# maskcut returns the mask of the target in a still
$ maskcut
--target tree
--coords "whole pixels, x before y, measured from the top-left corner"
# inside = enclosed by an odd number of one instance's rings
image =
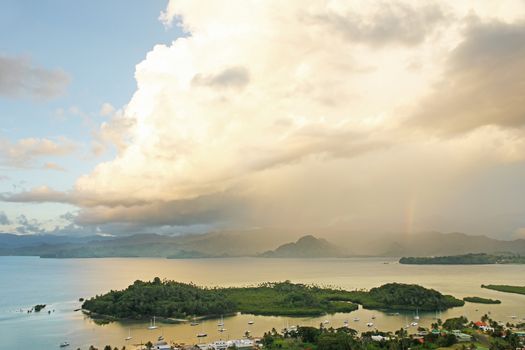
[[[443,327],[448,330],[452,330],[461,329],[468,323],[468,319],[462,316],[454,318],[448,319],[443,323]]]
[[[265,333],[263,337],[262,342],[265,348],[271,348],[274,342],[274,338],[271,334],[267,333]]]
[[[353,347],[354,341],[352,337],[345,333],[333,333],[325,332],[320,335],[318,339],[318,350],[351,350]]]
[[[298,330],[298,334],[302,341],[306,343],[316,343],[321,332],[320,330],[314,327],[299,327]]]

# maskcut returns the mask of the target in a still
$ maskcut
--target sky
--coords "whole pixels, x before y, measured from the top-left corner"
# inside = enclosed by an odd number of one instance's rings
[[[173,234],[214,230],[265,227],[339,229],[366,234],[377,233],[460,232],[509,239],[525,237],[525,1],[351,1],[323,0],[302,1],[216,0],[34,2],[9,0],[0,3],[0,231],[20,234],[121,235],[142,232]]]

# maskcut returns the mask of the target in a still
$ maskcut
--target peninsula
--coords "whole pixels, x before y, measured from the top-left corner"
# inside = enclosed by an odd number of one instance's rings
[[[525,256],[507,254],[509,255],[493,255],[482,253],[447,256],[425,257],[404,257],[399,260],[399,263],[404,264],[427,265],[465,265],[488,264],[525,264]]]
[[[489,289],[502,292],[518,294],[522,294],[525,295],[525,286],[520,286],[500,285],[494,285],[490,284],[492,285],[481,285],[482,288]]]

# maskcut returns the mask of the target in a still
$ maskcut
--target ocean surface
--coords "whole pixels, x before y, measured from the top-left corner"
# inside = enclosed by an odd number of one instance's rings
[[[138,279],[147,280],[159,277],[206,286],[241,286],[257,284],[261,282],[290,280],[296,282],[338,286],[349,290],[375,287],[390,282],[415,283],[458,297],[476,296],[500,299],[501,305],[467,304],[463,307],[450,309],[438,315],[441,319],[462,315],[476,321],[485,313],[491,312],[491,317],[504,322],[517,322],[510,317],[525,318],[525,296],[498,292],[480,288],[480,284],[498,284],[525,285],[525,265],[430,266],[400,265],[396,259],[379,258],[325,259],[263,259],[257,258],[178,260],[134,258],[86,259],[42,259],[34,257],[0,257],[0,349],[58,349],[61,342],[68,341],[71,349],[86,349],[91,345],[102,347],[107,344],[132,349],[141,342],[154,341],[162,334],[168,342],[197,343],[196,333],[205,332],[209,335],[204,341],[209,342],[220,339],[238,339],[248,330],[256,337],[273,328],[280,330],[288,325],[317,325],[328,320],[329,326],[342,327],[344,320],[349,320],[351,327],[360,331],[368,330],[366,323],[372,321],[377,329],[394,331],[413,321],[414,313],[404,313],[394,316],[378,311],[360,309],[348,314],[336,314],[313,318],[296,318],[241,315],[226,317],[224,321],[227,331],[221,334],[217,330],[217,320],[207,320],[197,327],[187,324],[158,324],[159,328],[153,331],[146,329],[150,322],[116,322],[99,326],[76,309],[80,308],[79,298],[86,298],[115,289],[123,289]],[[434,321],[436,313],[420,313],[420,325],[427,326]],[[28,314],[26,310],[37,304],[48,304],[42,312]],[[130,332],[133,340],[124,341]],[[255,321],[252,326],[247,321]],[[352,320],[359,317],[358,323]]]

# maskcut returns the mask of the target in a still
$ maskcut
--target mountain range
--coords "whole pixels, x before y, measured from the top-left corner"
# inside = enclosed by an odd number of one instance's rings
[[[303,258],[316,257],[379,256],[397,257],[406,256],[434,256],[478,253],[499,254],[504,253],[525,254],[525,240],[519,239],[509,241],[480,236],[473,236],[460,233],[443,233],[433,232],[408,235],[400,234],[389,234],[379,235],[352,233],[341,231],[322,231],[321,239],[310,235],[305,235],[302,230],[262,229],[241,231],[227,231],[171,236],[155,234],[141,234],[119,237],[105,237],[99,236],[77,237],[46,235],[26,235],[0,234],[0,255],[38,256],[47,258],[148,257],[193,258],[254,256],[261,257],[299,257]]]

